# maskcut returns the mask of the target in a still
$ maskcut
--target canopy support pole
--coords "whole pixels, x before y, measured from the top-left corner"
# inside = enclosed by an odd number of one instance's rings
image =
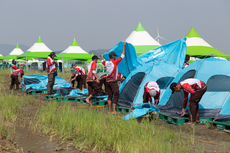
[[[28,70],[27,57],[26,55],[26,70]]]
[[[64,61],[62,56],[62,71],[64,74]]]

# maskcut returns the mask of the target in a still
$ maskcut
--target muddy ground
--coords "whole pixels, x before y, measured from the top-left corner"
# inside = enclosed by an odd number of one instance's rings
[[[13,152],[13,146],[21,151],[19,152],[42,153],[49,153],[56,152],[61,153],[68,152],[72,153],[85,152],[92,152],[90,151],[81,151],[68,145],[67,143],[64,143],[56,137],[51,137],[47,135],[40,133],[34,133],[29,127],[27,123],[33,118],[40,104],[45,105],[49,102],[45,100],[45,95],[35,95],[36,100],[34,105],[23,109],[23,118],[19,118],[18,121],[16,131],[16,138],[14,142],[9,142],[12,147],[9,147],[9,143],[4,140],[0,140],[0,145],[5,148],[5,152]],[[203,145],[207,153],[208,152],[224,152],[223,147],[219,145],[229,146],[225,151],[230,152],[230,134],[222,131],[220,131],[215,128],[211,127],[211,128],[206,125],[199,125],[201,124],[195,126],[195,137],[196,141],[193,147],[195,150],[198,145]],[[191,138],[191,133],[192,129],[191,129],[190,125],[184,125],[178,126],[173,124],[169,124],[161,120],[157,120],[156,126],[158,131],[165,128],[168,128],[179,134],[181,130],[183,138],[184,136],[187,143],[187,139]],[[4,76],[0,75],[1,78],[5,78],[5,84],[6,90],[1,92],[8,92],[8,89],[10,80],[8,76]],[[69,102],[68,104],[74,107],[83,104],[78,104],[75,102]],[[22,95],[26,93],[20,92]],[[27,122],[25,124],[25,118]],[[16,94],[16,91],[13,92]]]

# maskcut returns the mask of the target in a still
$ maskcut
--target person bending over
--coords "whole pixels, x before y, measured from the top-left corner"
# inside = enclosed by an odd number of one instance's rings
[[[160,93],[160,89],[158,84],[154,81],[151,81],[147,83],[144,87],[143,102],[144,103],[148,103],[149,101],[152,106],[152,97],[154,97],[155,102],[155,106],[157,106],[159,102]]]
[[[116,105],[119,98],[119,87],[117,81],[118,70],[117,66],[120,61],[125,57],[125,51],[126,43],[124,43],[123,46],[123,51],[121,57],[120,57],[117,59],[116,60],[117,55],[113,52],[109,53],[110,61],[105,61],[102,55],[99,56],[101,56],[102,64],[106,66],[107,70],[106,83],[106,91],[107,91],[106,95],[108,95],[108,102],[109,112],[112,112],[113,114],[117,114],[116,109]],[[113,103],[113,112],[111,109],[111,103]]]
[[[82,83],[84,86],[85,89],[86,87],[85,82],[86,82],[85,78],[86,79],[85,75],[86,77],[86,73],[85,71],[82,67],[78,66],[76,66],[74,65],[73,67],[75,70],[74,74],[71,76],[71,83],[73,88],[74,86],[75,81],[77,81],[78,85],[77,83],[77,88],[81,90],[82,90]]]
[[[199,123],[199,103],[202,97],[206,91],[207,90],[207,86],[204,82],[197,79],[191,78],[189,78],[179,83],[175,83],[175,82],[170,85],[170,89],[172,90],[172,94],[175,92],[173,91],[180,92],[182,89],[184,93],[184,103],[182,109],[181,115],[183,116],[185,114],[185,110],[187,103],[188,99],[188,95],[189,93],[191,94],[188,106],[190,107],[190,113],[189,120],[189,124],[192,123]]]
[[[96,73],[97,71],[97,62],[99,58],[95,55],[92,57],[92,61],[88,66],[88,72],[87,79],[88,89],[89,95],[86,99],[86,102],[90,104],[91,107],[92,105],[92,97],[97,95],[98,94],[100,90],[99,85],[100,82],[99,81]]]
[[[11,75],[11,83],[9,93],[11,93],[11,91],[14,85],[16,85],[17,94],[19,95],[19,84],[21,87],[21,82],[20,84],[18,77],[20,76],[21,77],[21,81],[22,83],[22,77],[24,74],[23,70],[19,69],[18,69],[14,71],[13,71]]]

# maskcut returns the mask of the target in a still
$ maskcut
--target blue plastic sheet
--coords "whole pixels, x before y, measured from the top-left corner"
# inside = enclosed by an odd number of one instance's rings
[[[48,80],[48,76],[42,75],[24,75],[23,78],[22,85],[23,85],[27,88],[25,89],[36,90],[42,90],[47,89]],[[64,79],[60,77],[56,76],[55,79],[55,83],[53,88],[70,88],[71,86],[69,82],[68,82]]]
[[[68,96],[82,96],[84,94],[88,94],[88,89],[83,89],[81,92],[80,89],[73,89],[69,94]]]
[[[148,103],[146,103],[141,105],[136,105],[134,106],[134,110],[130,113],[122,118],[124,120],[128,120],[138,118],[143,116],[148,113],[150,113],[154,111],[158,113],[161,111],[156,107]]]

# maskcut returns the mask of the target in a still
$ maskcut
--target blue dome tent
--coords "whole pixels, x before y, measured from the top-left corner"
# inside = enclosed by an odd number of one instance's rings
[[[228,71],[230,66],[230,62],[222,59],[217,59],[212,57],[210,58],[197,60],[184,69],[180,71],[180,72],[175,78],[172,82],[176,82],[178,83],[188,78],[195,78],[205,82],[207,85],[207,90],[199,103],[200,117],[215,117],[222,109],[226,102],[230,100],[230,86],[227,85],[230,84],[230,71]],[[166,112],[174,115],[178,115],[181,110],[183,104],[184,98],[183,91],[172,94],[172,92],[169,87],[165,92],[159,103],[159,107],[162,112]]]
[[[118,65],[118,71],[122,74],[126,76],[125,81],[121,84],[119,89],[120,91],[120,96],[119,100],[118,105],[126,107],[132,107],[133,105],[142,104],[144,99],[142,98],[145,84],[150,81],[157,81],[160,86],[162,92],[161,95],[163,95],[163,90],[166,88],[181,69],[183,65],[186,53],[186,38],[183,39],[175,41],[157,48],[150,51],[142,55],[137,58],[130,58],[130,60],[125,59],[123,64]],[[128,44],[129,49],[128,51],[126,47],[126,57],[133,54],[130,54],[131,51],[134,55],[135,50],[131,48],[131,44]],[[109,52],[104,54],[104,58],[108,61],[108,56]],[[126,68],[130,65],[134,66],[130,69]],[[120,50],[120,54],[118,52],[118,56],[122,53]],[[115,49],[112,50],[117,53]]]

